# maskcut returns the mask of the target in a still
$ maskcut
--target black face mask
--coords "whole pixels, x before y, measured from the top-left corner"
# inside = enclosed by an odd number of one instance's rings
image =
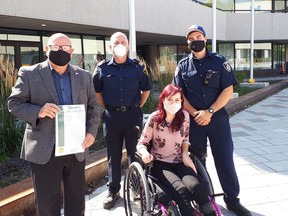
[[[201,52],[205,47],[205,41],[203,40],[195,40],[188,44],[188,49],[193,51],[196,52]]]
[[[71,61],[70,53],[68,53],[62,50],[54,51],[51,50],[49,54],[49,60],[56,65],[61,66],[63,66],[69,63],[70,59]]]

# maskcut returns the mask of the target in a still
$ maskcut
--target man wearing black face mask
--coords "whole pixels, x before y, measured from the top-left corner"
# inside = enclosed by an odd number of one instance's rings
[[[36,201],[36,216],[61,216],[61,182],[63,182],[64,194],[64,214],[68,216],[79,216],[84,215],[85,207],[85,178],[84,174],[85,164],[85,156],[89,148],[94,142],[100,120],[100,116],[91,74],[89,72],[69,64],[73,51],[70,39],[65,35],[61,33],[56,33],[49,38],[46,48],[46,53],[48,60],[35,65],[20,68],[17,81],[8,100],[8,107],[12,114],[26,122],[26,129],[23,140],[23,144],[21,154],[21,158],[28,161],[31,167]],[[85,108],[86,122],[85,121],[86,131],[85,138],[79,142],[84,152],[55,157],[55,117],[60,110],[58,105],[72,105],[74,104],[83,104]]]
[[[209,140],[216,168],[221,185],[224,192],[224,200],[228,209],[234,212],[239,216],[250,216],[251,212],[241,205],[238,197],[240,190],[238,179],[234,165],[233,156],[233,143],[229,121],[229,117],[224,107],[230,99],[233,93],[233,87],[237,82],[235,78],[234,73],[230,65],[223,56],[209,51],[206,47],[207,37],[203,27],[196,25],[192,25],[187,30],[185,35],[188,43],[188,48],[192,51],[189,56],[180,61],[176,69],[173,83],[178,85],[182,88],[184,95],[184,109],[190,113],[190,151],[194,153],[202,162],[205,166],[207,151],[207,137]]]

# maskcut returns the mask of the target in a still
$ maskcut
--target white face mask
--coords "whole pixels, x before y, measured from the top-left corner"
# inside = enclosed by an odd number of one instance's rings
[[[117,57],[121,58],[123,57],[127,54],[127,50],[125,46],[121,44],[118,44],[114,49],[114,53]]]
[[[181,103],[176,103],[168,104],[164,102],[163,101],[164,108],[166,111],[172,114],[176,114],[181,108]]]

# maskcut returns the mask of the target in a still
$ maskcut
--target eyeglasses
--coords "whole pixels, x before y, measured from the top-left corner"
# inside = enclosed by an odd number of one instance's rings
[[[71,45],[65,45],[61,46],[55,45],[49,45],[49,48],[53,51],[58,51],[61,47],[61,51],[62,50],[66,52],[69,52],[71,49]]]

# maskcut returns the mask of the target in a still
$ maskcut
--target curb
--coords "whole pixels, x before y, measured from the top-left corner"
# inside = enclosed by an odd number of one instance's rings
[[[225,108],[230,116],[231,115],[232,115],[243,110],[248,107],[272,95],[277,93],[282,90],[288,87],[288,79],[286,79],[273,84],[268,86],[264,88],[259,89],[252,92],[239,97],[229,101]]]
[[[31,214],[35,212],[34,193],[33,185],[31,177],[17,183],[4,188],[0,189],[0,216],[28,216],[33,215]],[[86,182],[93,182],[98,180],[103,177],[107,176],[108,171],[107,170],[107,165],[108,165],[106,153],[106,147],[96,152],[89,154],[87,158],[86,157],[85,176]],[[127,165],[127,157],[126,150],[122,150],[122,165]]]

